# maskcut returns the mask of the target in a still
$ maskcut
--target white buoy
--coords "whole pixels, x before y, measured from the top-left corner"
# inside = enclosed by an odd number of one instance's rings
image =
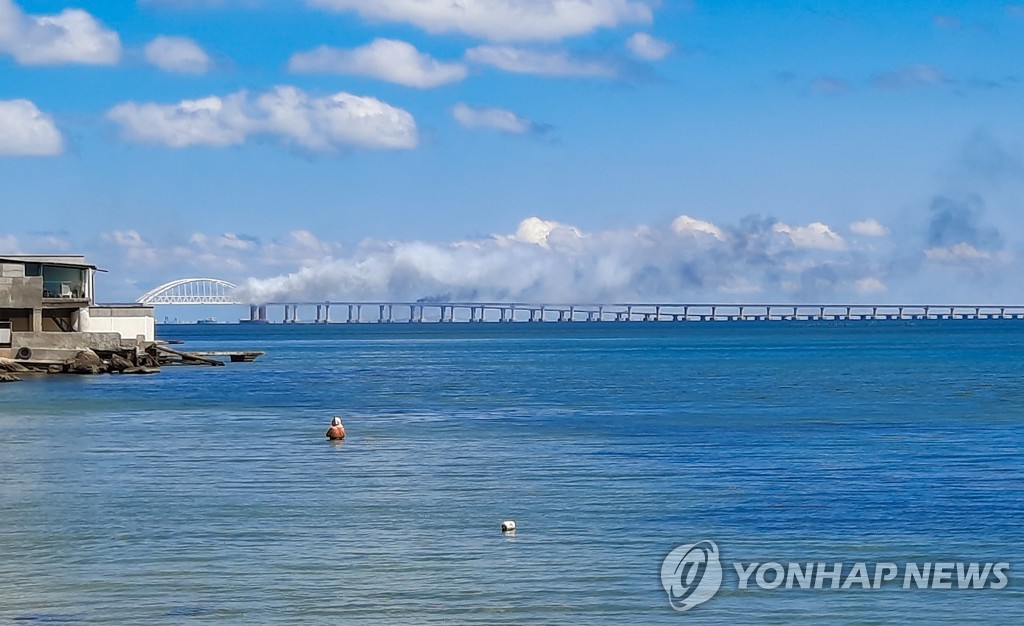
[[[516,522],[513,520],[506,520],[501,523],[501,532],[514,532],[516,528]]]

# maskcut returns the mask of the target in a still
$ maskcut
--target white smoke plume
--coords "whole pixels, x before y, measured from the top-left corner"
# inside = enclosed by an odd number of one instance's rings
[[[803,227],[782,227],[771,219],[749,218],[730,228],[682,215],[664,228],[643,227],[588,233],[569,225],[533,217],[522,221],[514,234],[443,244],[414,241],[365,241],[345,256],[327,260],[278,277],[245,280],[239,295],[246,301],[259,302],[347,300],[593,302],[726,300],[730,301],[845,296],[853,299],[885,289],[883,281],[872,274],[872,264],[846,246],[807,245],[807,232],[838,237],[829,227],[818,223]]]

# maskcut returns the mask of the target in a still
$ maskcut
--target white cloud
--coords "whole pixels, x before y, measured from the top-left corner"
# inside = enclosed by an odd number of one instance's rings
[[[717,226],[712,223],[694,218],[687,215],[681,215],[672,222],[671,227],[674,232],[680,235],[689,235],[693,234],[704,235],[709,235],[720,241],[725,241],[725,236],[722,230]]]
[[[134,141],[161,144],[177,148],[201,145],[212,146],[228,146],[244,143],[254,126],[246,111],[248,107],[246,94],[241,92],[222,98],[214,96],[196,100],[185,100],[176,105],[140,104],[129,102],[117,105],[108,112],[108,118],[121,125],[124,137]]]
[[[320,241],[314,234],[306,230],[295,230],[281,238],[265,242],[256,237],[227,233],[215,236],[209,236],[202,233],[193,233],[187,245],[177,246],[170,256],[184,263],[200,268],[215,263],[240,271],[254,260],[261,265],[274,267],[315,264],[331,258],[342,248],[337,244]]]
[[[856,291],[862,294],[868,294],[881,293],[887,291],[887,286],[882,281],[877,278],[871,277],[867,277],[855,281],[855,285]]]
[[[185,37],[160,36],[151,41],[144,49],[145,59],[153,65],[167,72],[190,74],[203,74],[208,71],[211,63],[208,55],[194,40]]]
[[[889,234],[889,230],[875,219],[867,219],[860,221],[854,222],[849,225],[849,228],[852,233],[859,235],[873,237],[883,237]]]
[[[306,0],[312,6],[337,11],[353,11],[367,19],[411,23],[431,33],[458,32],[497,41],[534,40],[558,40],[566,37],[587,34],[599,28],[612,28],[624,23],[651,23],[652,11],[648,2],[637,0]]]
[[[18,239],[13,235],[4,235],[0,237],[0,254],[18,254],[20,250]]]
[[[512,111],[499,108],[475,107],[462,103],[457,103],[452,109],[453,118],[466,128],[485,128],[511,134],[522,134],[542,132],[546,127],[523,117]]]
[[[63,137],[50,117],[42,112],[29,100],[19,99],[6,101],[0,100],[0,156],[46,156],[60,154],[63,150]]]
[[[736,294],[758,294],[765,298],[781,295],[806,298],[852,296],[878,290],[887,268],[880,263],[876,268],[855,253],[839,255],[816,248],[774,245],[779,236],[770,220],[752,219],[730,230],[693,218],[680,222],[684,234],[702,237],[701,245],[679,245],[677,228],[659,229],[644,227],[587,233],[571,225],[531,216],[520,223],[513,234],[442,244],[413,241],[365,241],[347,255],[308,265],[289,275],[245,281],[242,294],[256,301],[290,300],[431,299],[568,302],[653,301],[735,300]],[[877,276],[877,283],[864,279],[865,271]]]
[[[961,242],[950,246],[940,247],[933,247],[925,250],[925,257],[930,261],[952,265],[960,265],[990,262],[1005,263],[1010,261],[1011,257],[1006,253],[983,250],[965,242]]]
[[[560,235],[563,240],[567,238],[571,240],[583,238],[583,234],[575,227],[566,225],[553,220],[544,220],[534,216],[521,221],[514,235],[508,238],[521,243],[535,244],[546,248],[554,235],[556,241]]]
[[[157,265],[161,260],[161,256],[153,243],[145,239],[138,231],[131,229],[123,231],[114,231],[102,234],[100,239],[118,248],[128,261],[133,264],[141,264],[150,266]]]
[[[467,50],[466,59],[473,63],[492,66],[509,72],[557,77],[603,77],[610,78],[619,75],[617,68],[604,61],[578,58],[564,51],[540,51],[508,46],[482,45]]]
[[[130,272],[155,274],[154,285],[171,275],[206,274],[209,267],[219,267],[218,276],[243,285],[245,297],[254,301],[435,300],[549,302],[665,302],[806,301],[859,302],[891,298],[948,300],[951,293],[963,295],[964,281],[950,280],[965,273],[980,279],[968,281],[980,299],[1012,299],[1013,256],[998,249],[965,242],[917,248],[923,264],[907,268],[907,248],[878,250],[877,242],[857,237],[838,248],[821,221],[797,229],[754,215],[733,224],[717,224],[690,216],[681,216],[665,227],[637,226],[587,232],[568,223],[533,216],[519,222],[509,233],[449,242],[366,240],[348,249],[300,229],[266,241],[237,231],[218,234],[195,233],[179,241],[166,242],[173,234],[159,233],[159,247],[136,230],[126,229],[104,235],[102,256],[118,255]],[[19,249],[36,241],[0,237],[0,248]],[[809,245],[797,245],[804,231],[815,234]],[[105,259],[104,266],[116,272],[116,265]],[[1002,279],[986,286],[985,277]]]
[[[106,28],[88,13],[79,9],[67,9],[56,15],[26,15],[13,0],[0,0],[0,51],[9,54],[21,65],[54,65],[72,63],[104,65],[116,64],[120,60],[121,46],[118,34]]]
[[[245,237],[232,233],[224,233],[215,237],[209,237],[202,233],[195,233],[189,238],[189,243],[200,248],[221,249],[239,251],[247,251],[257,249],[258,242],[255,238]]]
[[[662,59],[672,52],[674,46],[670,43],[654,37],[646,33],[636,33],[627,40],[627,46],[634,55],[642,59],[650,61],[656,61]]]
[[[247,92],[238,92],[224,97],[212,96],[197,100],[186,100],[174,105],[123,103],[111,108],[107,117],[121,126],[123,136],[128,140],[174,147],[207,146],[223,147],[242,144],[255,135],[273,137],[284,143],[316,152],[331,152],[350,147],[389,149],[405,149],[415,147],[418,141],[417,127],[411,114],[374,98],[357,96],[343,92],[324,97],[312,97],[295,87],[280,86],[252,98]]]
[[[783,223],[776,223],[773,228],[775,232],[787,235],[796,246],[802,248],[813,248],[827,250],[844,250],[846,246],[844,241],[840,235],[832,230],[828,225],[820,222],[814,222],[806,226],[800,227],[792,227]]]
[[[419,51],[409,43],[398,40],[379,38],[367,45],[349,50],[343,50],[326,46],[322,46],[310,51],[293,55],[289,62],[289,71],[309,73],[333,73],[361,75],[411,87],[430,88],[463,80],[467,74],[466,66],[458,63],[443,63]]]

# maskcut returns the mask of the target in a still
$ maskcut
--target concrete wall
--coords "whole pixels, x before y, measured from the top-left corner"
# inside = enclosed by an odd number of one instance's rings
[[[116,333],[68,332],[17,332],[12,334],[12,349],[16,351],[22,347],[28,347],[32,349],[34,354],[45,351],[69,351],[73,353],[88,347],[94,350],[109,351],[122,350],[121,335]],[[37,354],[35,358],[40,358]]]
[[[105,333],[118,333],[122,338],[135,340],[137,336],[142,335],[146,341],[155,341],[155,317],[153,308],[146,306],[95,306],[82,310],[79,314],[78,329],[84,332]]]
[[[25,277],[25,270],[24,265],[13,263],[0,263],[0,277],[23,278]]]
[[[0,278],[0,308],[36,309],[42,307],[43,277],[24,277],[23,266],[17,266],[21,271],[21,277],[8,275],[9,271],[3,268],[9,267],[11,264],[1,264],[0,269],[1,273]]]

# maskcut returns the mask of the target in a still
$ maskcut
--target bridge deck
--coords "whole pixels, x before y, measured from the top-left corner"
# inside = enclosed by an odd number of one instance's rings
[[[282,323],[298,323],[300,307],[308,313],[307,321],[316,323],[475,322],[556,322],[701,321],[707,322],[730,321],[814,321],[1024,319],[1024,305],[899,305],[831,304],[678,304],[674,303],[568,304],[507,303],[495,302],[385,302],[362,301],[358,302],[280,302],[250,306],[250,318],[242,321],[268,323],[267,307],[282,307]]]

